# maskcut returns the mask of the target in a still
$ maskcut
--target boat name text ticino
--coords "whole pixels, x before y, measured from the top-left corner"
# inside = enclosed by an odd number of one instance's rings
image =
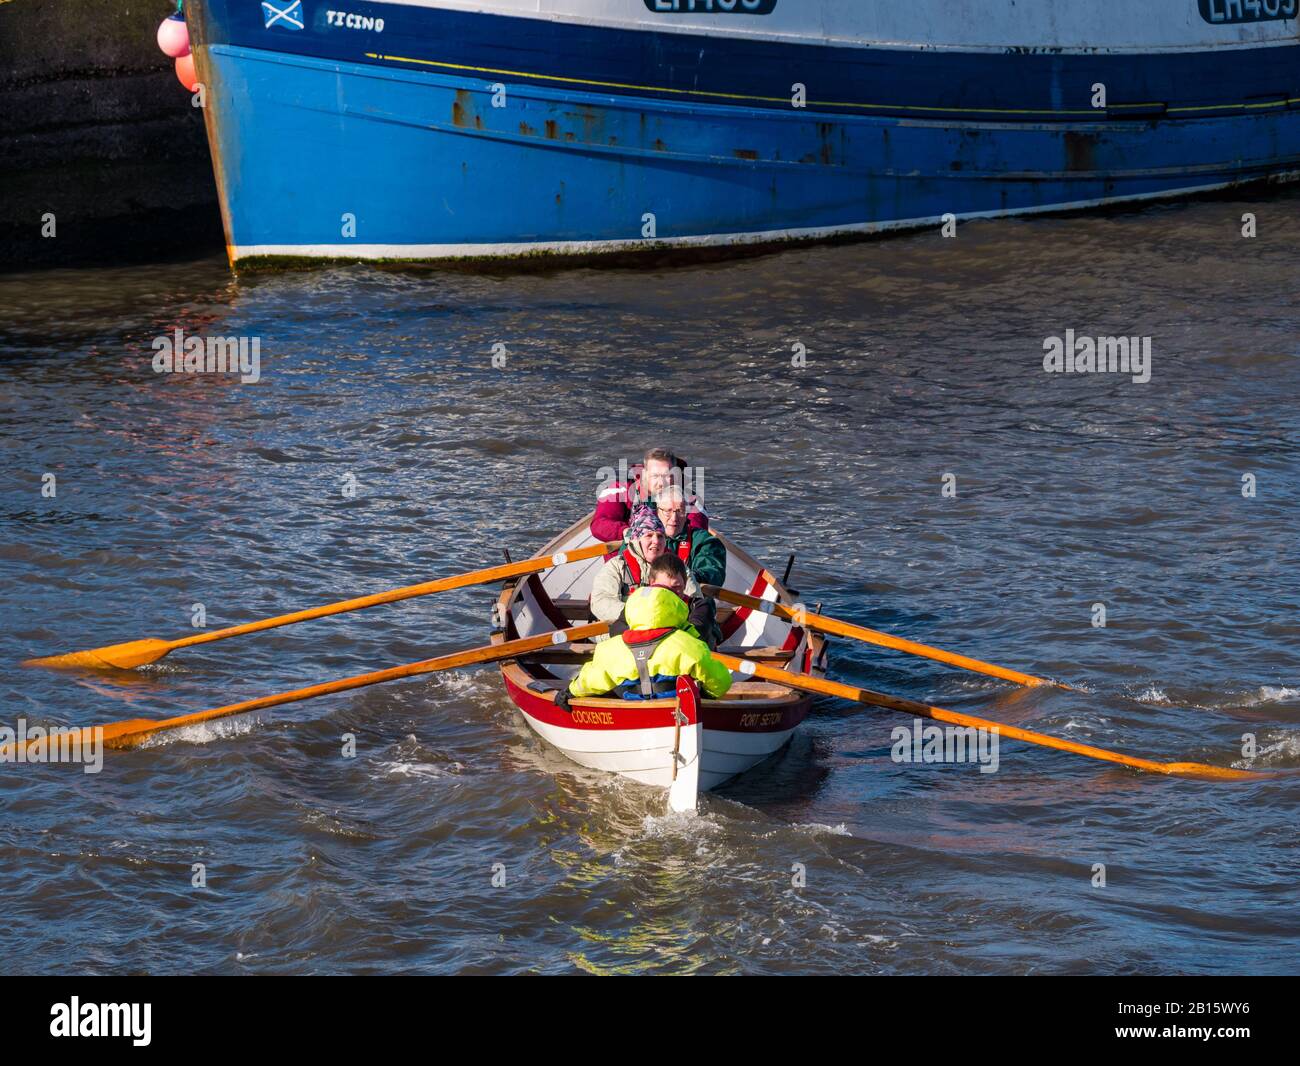
[[[383,17],[364,16],[359,14],[330,10],[326,10],[327,25],[380,32],[384,30],[384,21]]]
[[[776,0],[644,0],[645,5],[650,11],[661,14],[722,13],[730,13],[756,15],[765,15],[771,13],[776,5]],[[1293,4],[1296,0],[1287,0]]]

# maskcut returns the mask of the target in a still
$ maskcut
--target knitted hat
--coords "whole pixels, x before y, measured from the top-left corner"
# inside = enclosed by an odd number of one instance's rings
[[[635,539],[647,533],[655,532],[666,536],[666,532],[654,506],[647,504],[639,504],[633,509],[626,536],[630,539]]]

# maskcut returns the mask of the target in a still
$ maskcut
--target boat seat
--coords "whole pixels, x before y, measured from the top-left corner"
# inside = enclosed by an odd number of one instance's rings
[[[764,681],[734,681],[723,700],[770,699],[774,696],[789,694],[796,696],[801,694],[784,686]]]
[[[521,656],[521,660],[530,663],[545,663],[578,664],[585,662],[593,655],[596,647],[594,643],[578,642],[562,648],[543,649]]]
[[[789,662],[795,654],[793,650],[785,650],[776,646],[764,646],[739,649],[722,649],[722,650],[746,659],[767,663],[782,663]]]
[[[585,621],[591,618],[589,600],[567,597],[553,597],[552,601],[555,606],[567,619],[575,621]]]
[[[584,622],[591,620],[589,600],[569,597],[552,598],[552,602],[562,615],[569,621]],[[729,605],[717,604],[716,619],[719,625],[724,624],[734,612],[735,608]]]

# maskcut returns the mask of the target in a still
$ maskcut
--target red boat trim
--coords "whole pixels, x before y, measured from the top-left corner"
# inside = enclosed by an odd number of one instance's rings
[[[520,686],[503,671],[503,678],[512,701],[529,717],[552,726],[573,729],[596,730],[628,730],[672,727],[675,700],[639,701],[602,701],[596,705],[575,699],[573,713],[567,713],[556,706],[552,699]],[[780,732],[790,730],[804,720],[811,706],[811,697],[805,697],[777,706],[750,700],[701,701],[700,719],[705,729],[725,732],[748,733]]]
[[[692,678],[685,676],[679,676],[676,683],[677,705],[685,719],[684,725],[696,724],[699,720],[699,711],[702,700],[699,685]]]
[[[752,612],[752,608],[746,606],[737,608],[722,627],[722,641],[728,640],[744,623]],[[748,594],[753,597],[761,598],[764,590],[768,585],[768,580],[764,572],[760,571]]]

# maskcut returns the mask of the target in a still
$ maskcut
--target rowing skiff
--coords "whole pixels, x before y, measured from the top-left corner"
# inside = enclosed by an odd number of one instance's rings
[[[577,764],[618,774],[651,786],[669,789],[673,809],[694,808],[695,789],[715,789],[782,749],[809,711],[811,696],[773,683],[749,679],[743,670],[733,673],[734,683],[724,699],[627,701],[615,698],[574,699],[571,713],[555,705],[555,692],[570,682],[595,646],[577,643],[502,662],[499,667],[508,693],[533,731]],[[599,557],[574,563],[566,562],[506,584],[496,605],[493,643],[556,631],[591,620],[589,601],[592,583],[604,560]],[[826,638],[759,609],[718,607],[723,638],[719,649],[746,660],[800,673],[825,674]],[[721,533],[714,529],[727,548],[726,588],[772,602],[795,605],[783,583]],[[556,557],[594,543],[588,516],[551,540],[537,555]]]

